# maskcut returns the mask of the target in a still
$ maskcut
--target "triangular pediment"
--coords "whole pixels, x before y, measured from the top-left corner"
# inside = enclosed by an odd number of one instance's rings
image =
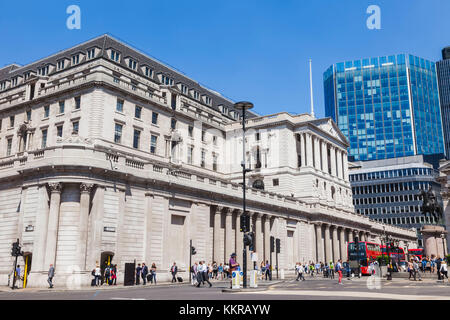
[[[320,120],[322,120],[322,121],[314,123],[315,125],[329,135],[330,135],[341,142],[343,144],[349,146],[349,142],[345,136],[341,131],[335,122],[330,118],[325,118]]]

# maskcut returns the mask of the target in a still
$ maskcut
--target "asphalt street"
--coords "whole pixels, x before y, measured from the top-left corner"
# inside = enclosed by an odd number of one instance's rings
[[[129,287],[119,287],[113,288],[103,287],[99,289],[93,288],[82,290],[50,290],[28,289],[12,290],[3,287],[0,293],[0,300],[132,300],[256,300],[381,300],[450,300],[450,286],[447,282],[443,283],[434,280],[412,281],[405,279],[397,279],[389,281],[365,277],[361,279],[343,280],[343,285],[337,284],[337,279],[311,278],[306,277],[305,281],[288,280],[276,282],[261,282],[258,291],[244,291],[231,293],[221,291],[230,287],[228,282],[214,282],[210,289],[208,285],[197,288],[188,284],[178,285],[168,285]]]

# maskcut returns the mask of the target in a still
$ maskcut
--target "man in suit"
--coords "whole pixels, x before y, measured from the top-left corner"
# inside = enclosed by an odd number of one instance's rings
[[[53,288],[52,280],[54,276],[55,271],[53,265],[54,264],[50,264],[50,267],[48,273],[48,278],[49,288]]]
[[[140,284],[141,270],[142,272],[141,264],[138,264],[137,268],[136,266],[136,285],[139,285]]]
[[[173,266],[172,266],[170,271],[172,275],[172,281],[170,282],[174,283],[172,282],[177,282],[176,276],[177,272],[177,267],[175,262],[174,261]]]
[[[143,285],[146,285],[148,272],[148,267],[144,264],[146,263],[142,263],[142,272],[141,270],[143,281]]]

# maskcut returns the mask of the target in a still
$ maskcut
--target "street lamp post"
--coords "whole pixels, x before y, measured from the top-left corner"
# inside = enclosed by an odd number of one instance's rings
[[[246,219],[246,181],[246,173],[251,171],[250,169],[246,169],[245,160],[245,138],[246,126],[245,128],[246,120],[246,111],[253,108],[253,104],[249,102],[239,102],[234,105],[234,108],[238,110],[242,110],[242,116],[243,138],[243,159],[241,164],[243,172],[243,183],[242,187],[243,191],[243,214],[241,218]],[[244,240],[243,251],[243,288],[247,288],[247,251],[245,243],[245,240]],[[251,230],[244,230],[244,238],[246,238],[246,233]]]

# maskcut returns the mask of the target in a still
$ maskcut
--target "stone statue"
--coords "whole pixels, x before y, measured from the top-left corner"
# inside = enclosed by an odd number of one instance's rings
[[[429,213],[438,221],[442,216],[442,209],[438,203],[435,195],[430,185],[428,191],[421,190],[419,195],[421,198],[423,202],[422,207],[422,211],[424,214]]]

